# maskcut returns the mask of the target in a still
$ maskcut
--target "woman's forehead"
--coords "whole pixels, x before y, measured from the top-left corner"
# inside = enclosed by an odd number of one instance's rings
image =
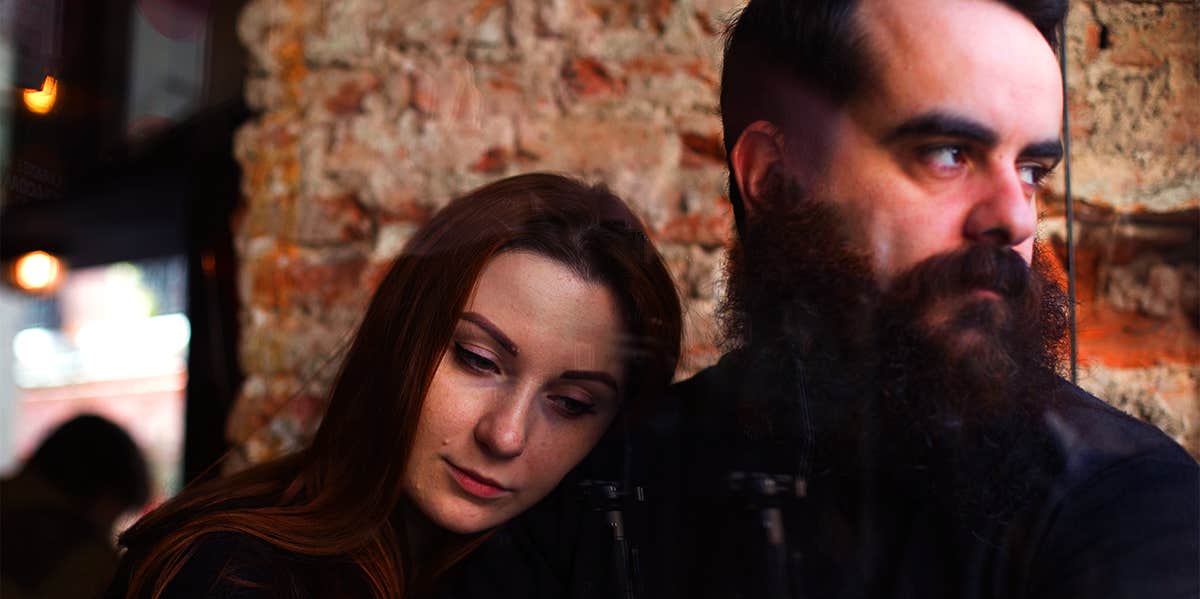
[[[619,351],[625,332],[616,298],[604,284],[584,279],[573,269],[559,262],[532,252],[516,251],[500,254],[487,263],[464,311],[483,316],[513,342],[521,353],[538,352],[557,361],[573,362],[573,367],[610,368],[620,364]]]

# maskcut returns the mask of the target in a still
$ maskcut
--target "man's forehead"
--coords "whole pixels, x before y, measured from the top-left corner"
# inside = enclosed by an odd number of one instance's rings
[[[937,111],[964,115],[1002,131],[1018,127],[1029,129],[1028,134],[1042,137],[1056,132],[1061,122],[1061,76],[1053,50],[1030,21],[1012,8],[996,0],[863,0],[858,16],[872,68],[870,85],[859,100],[866,104],[866,113],[882,122],[909,118],[913,115]]]
[[[1011,32],[1013,28],[1025,30],[1044,45],[1048,44],[1031,21],[1009,4],[999,0],[862,0],[855,15],[864,32],[877,43],[895,43],[906,45],[929,43],[936,47],[968,46],[982,37],[999,32]],[[1024,43],[1019,40],[1012,40],[1016,43]]]

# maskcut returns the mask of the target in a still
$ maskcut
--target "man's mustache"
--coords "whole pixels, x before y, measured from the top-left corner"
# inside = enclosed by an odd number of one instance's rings
[[[1021,256],[1011,249],[982,243],[976,243],[963,248],[927,258],[894,280],[886,293],[897,301],[926,300],[957,295],[981,290],[992,291],[1008,301],[1027,297],[1033,280],[1030,267]]]

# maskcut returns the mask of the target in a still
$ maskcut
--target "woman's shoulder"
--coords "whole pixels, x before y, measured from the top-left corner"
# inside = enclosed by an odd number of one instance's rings
[[[305,575],[304,559],[251,535],[238,533],[213,533],[200,538],[182,567],[169,583],[161,597],[165,599],[193,599],[223,597],[243,599],[264,599],[268,597],[308,597]],[[105,599],[123,599],[127,596],[129,577],[140,556],[132,552],[123,558],[121,567]],[[149,589],[142,589],[140,597],[150,597]]]

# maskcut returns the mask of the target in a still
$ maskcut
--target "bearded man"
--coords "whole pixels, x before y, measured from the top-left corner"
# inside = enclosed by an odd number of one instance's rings
[[[727,33],[721,106],[738,239],[731,253],[723,315],[728,353],[719,364],[676,386],[657,414],[635,431],[625,518],[626,557],[610,558],[607,536],[582,506],[563,493],[517,521],[464,566],[464,572],[483,572],[481,589],[546,596],[641,597],[1047,597],[1200,597],[1200,470],[1190,456],[1164,434],[1119,412],[1061,378],[1068,303],[1035,245],[1037,192],[1061,156],[1062,81],[1055,55],[1056,32],[1065,14],[1064,0],[752,0]]]
[[[775,597],[1191,597],[1200,595],[1200,509],[1197,464],[1169,437],[1109,407],[1061,378],[1068,303],[1035,245],[1037,194],[1061,156],[1062,82],[1054,48],[1066,3],[1049,0],[894,0],[820,1],[752,0],[728,33],[721,98],[738,240],[731,257],[724,315],[729,352],[721,363],[676,387],[680,416],[661,418],[640,452],[648,498],[647,535],[638,550],[654,596]]]

